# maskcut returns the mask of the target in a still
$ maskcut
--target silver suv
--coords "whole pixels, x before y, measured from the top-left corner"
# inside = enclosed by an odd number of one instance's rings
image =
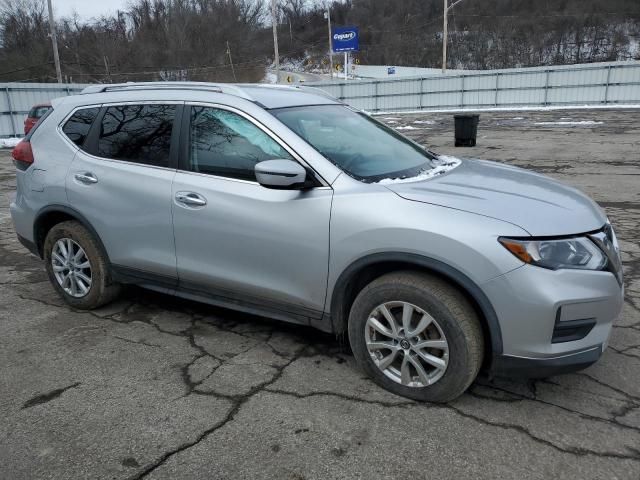
[[[135,284],[161,292],[312,327],[338,335],[347,333],[357,362],[375,382],[394,393],[421,400],[447,402],[464,392],[482,368],[490,375],[544,376],[587,367],[600,357],[623,302],[622,271],[616,237],[602,209],[580,192],[541,175],[497,163],[438,156],[369,117],[313,89],[271,86],[186,83],[92,85],[81,94],[53,101],[53,108],[14,152],[18,192],[10,211],[21,243],[44,260],[52,285],[73,308],[94,309],[114,299],[122,284]]]

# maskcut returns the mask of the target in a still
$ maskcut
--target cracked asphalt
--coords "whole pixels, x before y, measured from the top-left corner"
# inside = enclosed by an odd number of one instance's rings
[[[441,153],[498,160],[542,172],[582,189],[603,205],[619,233],[625,269],[626,303],[614,327],[610,346],[598,363],[582,372],[535,381],[480,378],[463,397],[448,405],[421,404],[390,394],[374,385],[358,370],[348,349],[338,339],[313,330],[181,300],[130,287],[118,302],[94,312],[73,311],[58,298],[47,280],[42,264],[17,243],[9,215],[8,194],[15,189],[14,168],[6,151],[0,153],[0,479],[199,479],[451,478],[513,478],[640,479],[640,110],[553,111],[481,113],[477,147],[453,148],[452,114],[384,115],[377,117]],[[588,120],[601,123],[586,125],[553,124]]]

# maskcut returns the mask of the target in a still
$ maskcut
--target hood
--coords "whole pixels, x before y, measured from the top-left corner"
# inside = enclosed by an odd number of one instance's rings
[[[445,174],[421,181],[391,183],[384,185],[401,197],[409,200],[427,203],[461,210],[502,220],[519,226],[534,236],[555,236],[582,233],[599,229],[606,223],[606,217],[601,208],[591,199],[579,191],[545,176],[519,168],[498,163],[480,160],[463,160],[460,165]]]

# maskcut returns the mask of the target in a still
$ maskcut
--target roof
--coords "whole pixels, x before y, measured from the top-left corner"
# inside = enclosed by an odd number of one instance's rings
[[[248,84],[241,87],[253,100],[259,103],[268,109],[282,108],[286,107],[310,105],[335,104],[341,103],[339,100],[324,91],[317,88],[301,86],[269,85]]]
[[[192,92],[198,92],[205,91],[226,94],[241,98],[256,103],[265,108],[269,109],[309,105],[336,104],[340,102],[332,96],[321,90],[313,87],[260,84],[234,84],[195,82],[131,82],[119,84],[97,84],[86,87],[81,94],[97,94],[113,92],[152,91],[174,91],[184,90]]]

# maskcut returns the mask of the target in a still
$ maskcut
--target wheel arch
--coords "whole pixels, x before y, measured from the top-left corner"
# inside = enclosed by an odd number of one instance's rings
[[[358,293],[364,286],[380,276],[393,271],[404,270],[413,270],[435,274],[457,287],[468,297],[478,312],[485,336],[486,344],[490,349],[490,355],[485,356],[485,360],[502,353],[503,349],[501,330],[496,313],[489,299],[473,280],[457,269],[441,261],[417,254],[402,252],[387,252],[367,255],[351,263],[341,274],[333,287],[330,307],[332,326],[334,333],[341,333],[346,330],[350,308]]]
[[[71,207],[64,205],[50,205],[41,209],[36,216],[34,223],[34,241],[39,256],[43,259],[44,253],[44,242],[47,234],[53,226],[61,222],[73,220],[77,221],[90,232],[98,244],[109,264],[110,264],[108,254],[100,237],[95,229],[89,221],[79,212]]]

